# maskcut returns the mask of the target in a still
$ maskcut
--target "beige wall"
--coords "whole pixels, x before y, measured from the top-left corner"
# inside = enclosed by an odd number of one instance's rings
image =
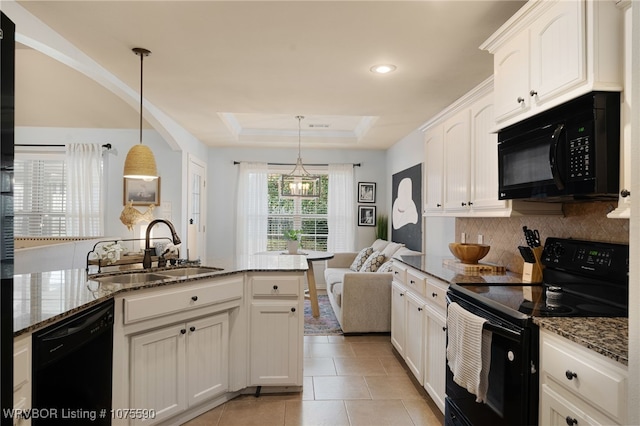
[[[590,202],[588,203],[563,204],[564,217],[552,216],[533,216],[510,218],[457,218],[455,228],[456,241],[460,241],[461,233],[465,232],[467,236],[467,242],[476,242],[479,234],[483,235],[485,244],[489,244],[491,248],[490,252],[481,262],[494,263],[507,266],[508,270],[521,273],[523,261],[517,249],[518,245],[526,245],[522,228],[526,226],[531,229],[538,229],[543,244],[547,237],[571,238],[629,244],[629,219],[609,219],[605,216],[615,205],[610,202]]]

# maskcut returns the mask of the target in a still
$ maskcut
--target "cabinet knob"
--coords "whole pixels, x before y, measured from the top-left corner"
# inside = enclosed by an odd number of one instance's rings
[[[517,101],[519,104],[524,103],[525,99],[521,97],[519,97],[518,96]]]
[[[278,285],[273,285],[273,290],[278,290]]]
[[[437,293],[433,292],[432,295],[433,298],[435,298],[439,295]]]
[[[196,328],[195,326],[191,326],[190,329],[191,332],[193,332],[197,329]]]
[[[578,422],[577,419],[573,418],[569,416],[567,416],[565,420],[568,426],[572,426],[577,425]]]
[[[423,308],[422,307],[418,307],[417,309],[419,312],[423,310]]]
[[[191,299],[193,301],[197,301],[198,299],[198,297],[196,296],[192,296]]]
[[[411,284],[415,284],[415,281],[414,280],[410,280],[410,281]]]
[[[463,202],[461,202],[461,206],[463,206],[463,207],[467,205],[467,203]]]
[[[404,293],[400,293],[400,296],[404,296]]]
[[[470,206],[474,205],[473,204],[473,202],[469,201],[468,204]]]
[[[296,312],[296,308],[294,307],[292,307],[291,310],[291,312]]]
[[[442,328],[443,332],[446,332],[447,329],[444,325]]]
[[[180,332],[181,334],[185,334],[186,333],[186,329],[181,329]]]
[[[539,93],[537,91],[533,90],[532,89],[529,93],[531,97],[535,96]]]
[[[442,204],[438,203],[437,202],[436,207],[438,207],[438,208],[442,206]]]
[[[624,198],[628,197],[631,194],[629,190],[625,189],[623,189],[620,191],[620,195]]]
[[[565,377],[566,376],[568,380],[572,380],[573,378],[577,378],[577,374],[576,373],[569,370],[568,369],[565,373]]]

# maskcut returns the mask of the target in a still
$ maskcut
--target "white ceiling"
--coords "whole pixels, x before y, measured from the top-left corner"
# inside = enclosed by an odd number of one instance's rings
[[[153,53],[144,60],[144,97],[208,146],[296,146],[298,141],[298,115],[302,115],[302,146],[320,148],[385,149],[397,142],[492,73],[492,55],[477,47],[524,4],[520,1],[201,1],[19,1],[18,3],[137,92],[140,86],[140,60],[130,49],[144,46]],[[138,128],[139,111],[82,74],[37,51],[22,47],[16,54],[16,125],[22,126]],[[374,75],[369,68],[378,63],[393,63],[398,70],[386,75]]]

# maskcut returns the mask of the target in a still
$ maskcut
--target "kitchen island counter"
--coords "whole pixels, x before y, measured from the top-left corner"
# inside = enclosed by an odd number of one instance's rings
[[[308,269],[306,256],[255,255],[228,259],[212,259],[202,264],[222,269],[214,274],[181,278],[169,278],[146,283],[124,284],[111,283],[107,284],[91,279],[109,274],[90,275],[83,269],[74,269],[14,275],[13,313],[14,317],[14,337],[33,331],[58,321],[80,311],[109,299],[120,293],[162,286],[182,285],[186,282],[216,278],[246,272],[304,272]],[[160,271],[160,268],[151,268],[144,272]],[[128,270],[120,273],[129,273],[134,271]]]

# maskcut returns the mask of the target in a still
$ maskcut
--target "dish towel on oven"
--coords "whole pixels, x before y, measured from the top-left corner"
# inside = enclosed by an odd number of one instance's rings
[[[491,358],[491,333],[483,329],[483,325],[487,320],[466,310],[453,301],[448,307],[447,327],[448,337],[448,342],[446,350],[448,363],[456,383],[476,396],[476,402],[486,402],[488,385],[488,376]]]

